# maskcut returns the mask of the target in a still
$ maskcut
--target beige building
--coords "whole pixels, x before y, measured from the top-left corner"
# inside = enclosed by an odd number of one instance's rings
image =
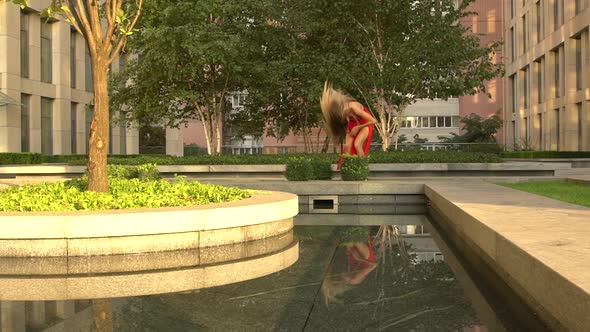
[[[504,120],[504,132],[508,149],[559,150],[564,151],[590,151],[590,37],[589,33],[590,15],[590,0],[506,0],[504,27],[505,41],[504,50],[506,69],[505,81]]]
[[[83,154],[87,152],[88,135],[92,111],[93,88],[90,62],[84,38],[61,18],[48,21],[39,17],[39,12],[50,4],[50,0],[29,0],[29,8],[22,9],[18,6],[9,2],[0,1],[0,91],[6,94],[14,102],[0,107],[0,152],[18,152],[22,151],[39,152],[46,154]],[[115,154],[138,154],[138,134],[136,129],[127,129],[123,126],[113,125],[109,135],[109,152]],[[111,66],[114,72],[124,65],[124,60],[117,59]]]

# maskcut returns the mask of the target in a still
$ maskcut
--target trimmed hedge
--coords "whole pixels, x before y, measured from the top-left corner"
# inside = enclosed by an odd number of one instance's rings
[[[43,162],[43,155],[36,153],[30,153],[24,152],[26,153],[0,153],[0,165],[8,165],[39,164]]]
[[[369,173],[369,161],[370,157],[359,156],[343,155],[343,159],[341,167],[340,173],[342,180],[347,181],[364,181],[368,179]]]
[[[109,155],[108,160],[109,164],[128,165],[141,165],[151,163],[161,165],[252,165],[261,164],[268,165],[272,164],[279,165],[285,165],[290,159],[300,157],[307,158],[311,162],[335,164],[338,158],[338,154],[280,154],[276,155],[220,155],[212,156],[206,155],[179,157],[160,155]],[[388,152],[376,151],[370,153],[371,163],[498,163],[503,161],[498,154],[473,152],[451,151],[402,151]],[[14,164],[17,160],[19,164],[60,163],[67,163],[71,165],[87,165],[87,155],[75,155],[41,156],[37,154],[26,154],[14,153],[6,154],[0,153],[0,161],[7,160]]]
[[[321,159],[316,157],[311,157],[309,156],[302,156],[292,157],[287,161],[286,166],[285,176],[287,180],[294,181],[321,180],[330,180],[332,177],[332,168],[331,170],[332,160],[328,158]]]
[[[164,180],[152,180],[158,176],[156,165],[147,165],[136,167],[112,166],[108,168],[109,182],[109,191],[105,193],[87,191],[88,180],[86,176],[81,178],[58,183],[48,183],[9,188],[0,191],[0,211],[68,211],[168,207],[198,205],[239,200],[252,196],[249,191],[233,188],[195,182],[188,182],[182,177],[177,177],[171,182]]]
[[[500,157],[507,158],[521,158],[526,159],[549,158],[590,158],[590,151],[512,151],[508,152],[503,152]]]

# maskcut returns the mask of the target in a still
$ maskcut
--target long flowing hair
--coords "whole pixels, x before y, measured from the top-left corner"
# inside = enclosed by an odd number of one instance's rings
[[[346,114],[344,107],[345,103],[352,101],[355,101],[355,99],[339,90],[333,89],[331,84],[327,81],[325,82],[320,102],[321,108],[326,127],[330,134],[334,138],[338,138],[346,136],[346,132],[348,121],[348,114]]]

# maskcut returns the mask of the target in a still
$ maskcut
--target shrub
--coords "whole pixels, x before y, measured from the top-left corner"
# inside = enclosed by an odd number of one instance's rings
[[[109,181],[109,192],[101,193],[86,191],[87,183],[87,177],[59,183],[49,183],[10,188],[0,191],[0,211],[64,211],[87,210],[99,210],[166,207],[198,205],[232,201],[250,197],[250,192],[241,189],[186,181],[182,178],[177,178],[172,183],[165,180],[149,181],[142,181],[136,178],[130,179],[111,177]]]
[[[340,172],[342,180],[347,181],[364,181],[368,179],[369,171],[369,157],[347,155],[343,155],[343,161],[341,167],[341,172]]]
[[[30,153],[27,152],[23,153],[0,153],[0,165],[8,165],[29,164],[38,164],[42,162],[42,155],[37,153]]]
[[[313,169],[309,159],[304,157],[293,157],[286,162],[286,168],[285,177],[290,181],[306,181],[312,179],[313,175]]]
[[[590,158],[590,151],[510,151],[508,152],[504,152],[500,155],[504,158],[523,158],[527,159],[544,158]]]
[[[315,158],[310,160],[310,164],[312,169],[312,175],[311,179],[316,180],[332,180],[332,161],[327,158]]]
[[[161,179],[161,176],[156,164],[150,163],[142,165],[141,165],[136,168],[137,170],[137,176],[140,180],[145,181],[150,181],[157,180]]]

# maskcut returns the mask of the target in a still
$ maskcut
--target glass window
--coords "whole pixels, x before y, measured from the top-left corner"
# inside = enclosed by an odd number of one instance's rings
[[[75,103],[71,103],[71,153],[76,155],[77,151],[77,104]]]
[[[555,95],[556,97],[560,97],[561,88],[560,85],[560,58],[558,50],[551,52],[553,53],[554,65],[554,81]]]
[[[582,72],[583,61],[582,56],[582,42],[581,38],[577,38],[576,40],[575,38],[576,52],[576,87],[577,91],[582,89],[583,82],[583,78],[584,76]]]
[[[542,58],[535,62],[536,69],[537,83],[537,101],[539,104],[543,103],[544,92],[543,71],[543,58]]]
[[[440,128],[444,127],[444,117],[442,116],[438,116],[437,119],[437,127]]]
[[[553,24],[554,30],[557,30],[560,25],[559,22],[559,5],[558,0],[553,0],[553,20],[554,26]]]
[[[458,116],[453,116],[452,119],[452,127],[459,127],[460,121],[460,117]]]
[[[430,126],[428,127],[432,128],[436,128],[437,126],[436,122],[437,118],[436,116],[431,116],[430,118],[429,116]]]
[[[514,28],[510,28],[511,47],[512,61],[514,62],[516,59],[516,41]]]
[[[41,81],[47,83],[52,83],[52,24],[46,21],[48,20],[43,18],[41,20]]]
[[[53,136],[53,126],[52,122],[53,118],[53,112],[52,108],[53,104],[53,100],[52,99],[41,97],[41,127],[42,153],[46,155],[50,155],[54,152],[52,150]]]
[[[20,23],[21,27],[20,34],[20,41],[21,63],[21,77],[25,78],[29,78],[29,15],[22,11],[21,10],[20,17]]]
[[[584,8],[584,4],[585,0],[575,0],[575,14],[579,14]]]
[[[451,116],[445,116],[444,119],[444,127],[452,127],[452,125]]]
[[[30,129],[29,125],[30,121],[30,96],[26,94],[21,94],[21,152],[30,152],[30,145],[29,141]]]
[[[71,31],[70,38],[70,69],[71,73],[70,77],[71,81],[71,87],[74,88],[76,87],[76,33],[75,31]]]
[[[127,154],[126,145],[127,136],[126,127],[127,123],[126,122],[125,115],[121,115],[120,126],[120,154]]]
[[[517,90],[515,76],[517,75],[511,75],[509,78],[510,86],[511,90],[512,106],[512,113],[516,112],[518,106],[517,99]]]
[[[542,22],[543,18],[542,13],[542,1],[540,1],[536,3],[536,27],[537,39],[537,43],[539,43],[542,39]]]
[[[429,117],[422,117],[422,124],[423,128],[428,128],[429,126]]]
[[[540,113],[536,116],[538,116],[539,127],[539,131],[538,142],[539,146],[538,150],[542,151],[543,149],[544,151],[543,140],[543,136],[544,128],[543,130],[544,125],[543,122],[543,118],[542,113]]]
[[[523,39],[523,47],[522,54],[526,53],[526,51],[528,48],[528,36],[527,21],[526,16],[525,14],[522,18]]]
[[[525,148],[528,149],[529,149],[529,130],[529,126],[528,117],[524,117],[524,121],[525,137]]]
[[[556,140],[556,147],[559,152],[560,148],[560,109],[555,109],[555,122]]]
[[[529,107],[529,100],[528,77],[528,67],[525,67],[524,71],[523,69],[523,87],[524,103],[524,107],[525,109]]]
[[[89,47],[85,47],[85,90],[89,92],[93,92],[94,91],[93,84],[92,69],[92,65],[90,55],[88,48]]]
[[[582,103],[578,103],[576,104],[578,119],[577,124],[578,122],[578,151],[584,151],[583,131],[584,129],[583,122]]]

